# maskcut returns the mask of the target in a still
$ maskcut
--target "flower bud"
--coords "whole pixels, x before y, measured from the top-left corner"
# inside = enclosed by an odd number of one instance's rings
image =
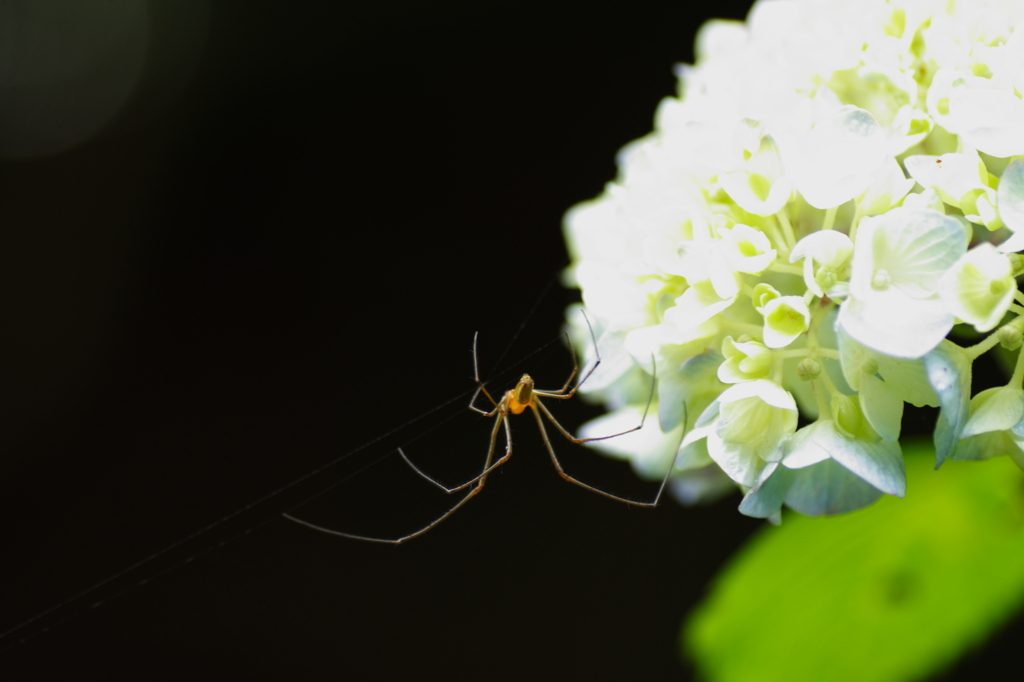
[[[719,380],[725,383],[737,383],[766,378],[770,372],[772,359],[772,352],[762,344],[754,341],[742,342],[734,342],[732,338],[727,336],[723,341],[721,351],[726,360],[719,367],[717,373]]]
[[[853,438],[858,438],[874,442],[881,438],[865,417],[863,413],[858,395],[849,396],[837,394],[832,397],[831,406],[834,420],[840,432]]]
[[[826,292],[834,286],[838,280],[838,276],[836,270],[832,267],[826,265],[819,268],[815,275],[815,282],[818,284],[822,291]]]
[[[1019,324],[1010,323],[1003,326],[996,332],[1001,346],[1010,351],[1018,350],[1024,343],[1024,334],[1021,329]]]
[[[777,299],[781,295],[775,288],[768,284],[764,283],[759,283],[754,288],[752,301],[755,308],[763,308],[772,300]]]
[[[798,296],[785,296],[772,299],[768,304],[757,309],[764,317],[764,344],[770,348],[781,348],[787,346],[808,329],[810,321],[810,313],[806,303]]]
[[[821,374],[821,364],[814,359],[809,357],[804,359],[797,365],[797,374],[802,381],[808,381],[816,379]]]
[[[1018,253],[1007,254],[1011,265],[1013,278],[1024,274],[1024,257]]]

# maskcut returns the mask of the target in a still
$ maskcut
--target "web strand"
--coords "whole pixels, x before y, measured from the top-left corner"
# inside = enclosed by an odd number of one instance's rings
[[[176,562],[67,616],[49,624],[42,624],[46,618],[76,604],[119,580],[151,564],[234,519],[281,496],[286,492],[340,464],[361,452],[416,423],[459,401],[464,400],[477,389],[470,388],[408,420],[375,438],[309,471],[272,491],[133,563],[125,568],[77,592],[44,610],[0,632],[0,652],[6,651],[89,612],[222,547],[250,534],[277,519],[276,514],[265,520],[256,522],[235,534]],[[319,491],[286,508],[286,513],[297,509],[377,465],[396,453],[398,449],[389,449],[362,466]],[[499,363],[507,354],[549,291],[558,274],[550,280],[505,348],[499,359]],[[559,335],[522,357],[500,373],[499,377],[510,372],[561,339]],[[457,412],[434,424],[405,443],[412,443],[440,428],[462,413]],[[35,624],[41,624],[39,628],[22,637],[14,637]]]

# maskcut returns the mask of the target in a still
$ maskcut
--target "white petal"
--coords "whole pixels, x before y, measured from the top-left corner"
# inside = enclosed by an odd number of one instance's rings
[[[966,142],[980,151],[998,157],[1006,157],[1024,153],[1024,102],[1009,92],[997,90],[956,89],[950,98],[950,114],[960,135]]]
[[[785,504],[800,513],[809,516],[832,515],[856,510],[868,506],[878,499],[883,493],[860,478],[832,459],[828,459],[810,467],[798,471],[786,495]]]
[[[643,260],[651,268],[655,268],[663,273],[701,280],[703,273],[696,273],[686,267],[691,264],[682,257],[672,240],[663,235],[657,234],[646,237],[642,243]],[[641,277],[642,273],[634,271],[629,273]]]
[[[1024,233],[1024,159],[1015,159],[1005,170],[1000,180],[998,191],[998,209],[999,215],[1008,228],[1016,233]],[[1021,250],[1017,248],[1004,249],[1000,246],[1000,250],[1004,252]]]
[[[870,361],[876,365],[876,371],[885,383],[887,389],[901,400],[919,407],[927,405],[936,408],[939,404],[939,398],[929,382],[924,360],[896,358],[881,354],[867,348],[855,340],[840,326],[835,325],[836,343],[840,352],[840,363],[844,378],[852,389],[859,391],[861,379],[865,374],[864,368]]]
[[[911,209],[901,207],[862,223],[855,247],[851,291],[854,296],[865,299],[878,289],[877,274],[883,270],[891,281],[891,286],[914,298],[928,298],[937,291],[939,278],[967,251],[967,236],[958,220],[934,211]]]
[[[676,458],[674,471],[687,471],[692,469],[701,468],[713,464],[713,461],[708,454],[706,437],[680,446],[679,452]]]
[[[649,479],[657,479],[663,477],[675,456],[682,433],[681,425],[667,434],[658,427],[657,419],[648,416],[643,428],[614,438],[591,442],[588,446],[605,454],[630,461],[639,475]],[[628,406],[601,416],[582,425],[579,430],[580,438],[594,438],[622,432],[633,428],[640,424],[644,406]]]
[[[1018,92],[1024,93],[1024,32],[1018,27],[1011,36],[1006,45],[1006,65],[1011,81]]]
[[[1018,252],[1024,250],[1024,230],[1014,233],[997,247],[1000,252],[1007,253]]]
[[[1009,258],[987,242],[983,242],[959,259],[940,280],[939,293],[948,310],[962,320],[973,325],[980,332],[990,331],[1000,322],[1012,302],[1016,287]]]
[[[953,326],[954,318],[946,310],[940,299],[913,299],[892,288],[887,298],[881,298],[868,303],[852,297],[841,306],[838,321],[855,340],[876,351],[900,358],[919,358],[935,348],[945,337]]]
[[[823,429],[830,429],[834,433],[834,426],[827,426],[832,424],[831,420],[816,422],[797,431],[787,442],[784,448],[782,464],[791,469],[797,469],[807,467],[829,458],[830,454],[827,448],[816,442],[815,433]]]
[[[972,409],[970,417],[961,434],[961,438],[966,438],[987,432],[1008,430],[1017,424],[1024,415],[1024,391],[1007,387],[999,387],[983,391],[974,397],[971,402]]]
[[[740,290],[740,282],[736,273],[729,264],[722,248],[711,249],[709,262],[710,280],[716,294],[723,299],[734,300]]]
[[[747,225],[737,224],[733,228],[721,230],[720,250],[724,253],[730,269],[736,272],[755,274],[759,274],[773,263],[777,255],[768,238],[763,232]],[[719,292],[719,294],[728,294],[729,290]],[[735,276],[731,281],[735,285]]]
[[[691,469],[674,474],[669,483],[669,490],[674,498],[682,505],[688,507],[700,504],[710,504],[737,490],[735,484],[708,458],[709,465],[698,469]]]
[[[757,397],[766,403],[774,407],[795,411],[797,410],[796,404],[791,394],[782,387],[774,382],[762,379],[734,385],[725,390],[719,397],[718,402],[722,404],[752,397]]]
[[[631,330],[625,335],[624,348],[634,361],[649,374],[653,374],[656,368],[652,364],[652,357],[657,365],[658,372],[669,372],[677,368],[682,359],[674,357],[674,353],[681,347],[694,341],[713,336],[717,331],[717,326],[713,321],[703,325],[682,330],[671,324],[654,325]],[[671,361],[677,360],[674,368]],[[687,353],[686,358],[693,354]]]
[[[876,443],[846,437],[837,430],[832,420],[821,420],[800,430],[787,443],[782,463],[789,468],[801,468],[832,458],[876,488],[886,493],[902,497],[905,492],[906,482],[902,456],[898,443],[883,441]]]
[[[972,369],[972,362],[963,349],[950,341],[943,341],[937,348],[926,355],[923,359],[929,382],[939,397],[941,410],[937,421],[934,435],[937,467],[941,465],[950,454],[958,441],[969,416],[969,410]]]
[[[802,297],[796,296],[784,296],[770,300],[767,305],[757,310],[766,318],[763,330],[763,342],[769,348],[781,348],[790,344],[808,329],[810,321],[810,312]]]
[[[755,454],[754,450],[739,443],[725,441],[713,431],[708,434],[707,441],[708,452],[711,457],[731,479],[744,486],[751,487],[755,484],[761,471],[767,463]]]
[[[739,507],[739,511],[745,515],[757,518],[767,518],[779,512],[785,497],[794,478],[793,472],[773,461],[765,466],[756,483],[745,495]]]
[[[601,354],[601,362],[590,374],[581,390],[586,393],[605,390],[635,366],[634,360],[626,350],[624,344],[625,334],[604,331],[598,339],[597,344]]]
[[[836,440],[831,441],[830,453],[833,459],[870,484],[885,493],[903,498],[906,490],[906,481],[903,458],[898,442],[882,440],[872,444],[859,439],[848,439],[836,433]]]
[[[976,153],[953,153],[940,156],[912,156],[903,160],[907,170],[915,180],[925,188],[934,188],[946,203],[959,208],[959,199],[969,191],[986,187],[987,172],[983,163]]]
[[[843,106],[821,121],[807,134],[798,138],[787,138],[782,146],[783,156],[797,188],[809,204],[822,209],[835,207],[861,194],[872,184],[877,170],[888,158],[886,134],[869,112],[853,106]]]
[[[816,262],[836,267],[843,265],[853,253],[853,243],[846,234],[833,230],[820,230],[809,234],[798,241],[790,255],[790,263],[795,262],[801,258],[809,256]]]
[[[720,298],[709,280],[690,287],[683,295],[676,299],[676,306],[666,311],[664,317],[665,321],[676,326],[682,330],[692,329],[703,324],[728,307],[735,301],[735,297],[727,298]]]
[[[945,207],[941,198],[934,189],[929,188],[919,194],[910,194],[906,196],[901,207],[923,210],[932,210],[944,214]]]
[[[877,173],[874,181],[858,200],[860,212],[865,215],[872,215],[885,212],[900,202],[914,186],[914,180],[906,178],[902,169],[897,161],[890,156]]]
[[[975,436],[960,439],[949,458],[952,461],[978,461],[1009,454],[1015,461],[1020,462],[1021,451],[1019,446],[1007,431],[986,432]]]
[[[710,59],[723,58],[741,48],[748,39],[748,33],[746,25],[742,22],[733,20],[711,19],[703,24],[698,31],[695,41],[694,52],[698,62],[703,62]]]
[[[717,396],[725,387],[717,378],[717,368],[721,365],[723,358],[716,350],[705,350],[705,343],[701,341],[682,345],[664,345],[656,356],[657,364],[657,391],[659,423],[663,431],[670,431],[685,419],[692,422],[713,396]],[[691,416],[688,411],[696,411]]]
[[[903,403],[895,387],[873,375],[862,373],[860,385],[860,403],[863,413],[873,428],[885,439],[893,442],[898,441],[903,413]]]
[[[720,185],[740,207],[753,214],[765,216],[777,213],[789,200],[792,190],[791,182],[784,175],[784,169],[778,148],[771,136],[766,135],[761,140],[757,150],[746,163],[743,170],[724,174],[718,177]]]

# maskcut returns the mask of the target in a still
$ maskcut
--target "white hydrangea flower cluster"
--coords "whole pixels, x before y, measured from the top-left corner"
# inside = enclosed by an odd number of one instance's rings
[[[904,403],[941,408],[935,432],[938,462],[1009,454],[1024,467],[1024,361],[1006,386],[970,396],[972,362],[998,344],[1015,351],[1022,346],[1024,299],[1014,280],[1024,269],[1024,162],[1024,2],[1012,0],[759,0],[745,22],[709,21],[697,35],[697,65],[679,67],[679,97],[664,100],[657,110],[655,131],[621,150],[618,177],[599,198],[572,208],[564,226],[573,262],[568,272],[595,324],[604,361],[583,390],[611,413],[584,426],[582,436],[608,434],[637,424],[653,374],[657,374],[656,417],[637,433],[599,442],[596,448],[630,460],[641,476],[660,478],[674,462],[673,489],[683,501],[696,501],[737,485],[745,492],[739,511],[776,520],[783,504],[807,515],[838,514],[868,505],[884,494],[903,496],[906,482],[899,440]],[[966,349],[944,338],[959,322],[989,336]],[[588,338],[580,308],[571,308],[568,322],[580,347]]]

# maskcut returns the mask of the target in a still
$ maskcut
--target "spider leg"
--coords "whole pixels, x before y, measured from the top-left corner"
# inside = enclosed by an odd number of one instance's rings
[[[562,388],[557,391],[553,391],[553,393],[563,394],[567,392],[573,380],[579,372],[579,366],[575,351],[568,333],[566,333],[565,337],[573,364],[573,369]]]
[[[365,536],[337,531],[302,520],[287,513],[282,515],[288,519],[306,527],[331,535],[357,540],[376,543],[397,545],[423,534],[439,524],[457,511],[482,489],[482,483],[474,488],[455,505],[442,515],[426,526],[410,534],[394,539]]]
[[[559,399],[565,399],[570,396],[549,393],[542,391],[534,391],[535,403],[564,437],[576,444],[610,439],[643,429],[654,395],[656,386],[656,368],[655,361],[652,354],[652,366],[654,373],[647,402],[639,425],[631,429],[617,433],[604,436],[580,439],[575,437],[566,430],[554,417],[543,403],[536,399],[537,396]]]
[[[487,417],[491,417],[495,416],[500,408],[498,403],[486,389],[484,385],[481,382],[474,393],[468,408]],[[494,405],[494,409],[488,412],[480,408],[475,405],[477,399],[482,392],[490,401]]]
[[[478,387],[474,393],[469,405],[470,409],[484,415],[489,417],[494,416],[499,408],[499,403],[491,395],[487,390],[483,382],[479,379],[477,345],[478,332],[475,332],[473,343],[473,354],[474,380]],[[481,392],[487,397],[496,410],[488,412],[476,406],[475,404]]]
[[[501,412],[497,418],[491,435],[489,448],[484,469],[481,473],[469,480],[457,486],[451,487],[446,486],[424,472],[409,459],[401,448],[397,450],[403,459],[417,474],[443,491],[450,494],[464,489],[483,479],[492,471],[507,461],[512,453],[511,431],[507,413]],[[496,445],[497,436],[503,422],[505,426],[507,446],[505,454],[491,465]]]
[[[576,439],[559,426],[565,436],[569,439],[576,443],[583,443],[595,440],[602,440],[638,430],[642,427],[651,406],[655,392],[657,380],[657,369],[654,357],[652,356],[652,378],[651,387],[640,425],[633,429],[620,433],[602,437],[585,439]],[[571,398],[579,387],[579,383],[570,393],[564,394],[557,392],[534,390],[533,395],[542,397],[562,400]],[[548,413],[549,419],[558,426],[557,421]]]
[[[600,438],[582,439],[573,438],[554,418],[544,405],[535,399],[532,405],[536,405],[540,409],[532,409],[545,445],[552,461],[557,471],[562,478],[571,483],[611,499],[635,506],[650,508],[657,506],[673,471],[678,454],[677,450],[653,500],[646,502],[631,499],[614,494],[588,484],[566,473],[556,455],[540,415],[542,411],[562,434],[575,443],[582,443],[597,440],[602,440],[634,431],[641,427],[620,433]]]
[[[414,532],[397,538],[383,538],[347,533],[331,529],[302,520],[287,513],[282,515],[287,518],[306,527],[335,536],[375,543],[397,545],[424,534],[444,521],[452,515],[483,489],[487,476],[494,468],[508,460],[512,452],[510,428],[506,414],[502,414],[493,431],[487,459],[484,468],[484,472],[466,484],[452,490],[456,490],[477,483],[461,500],[440,516],[430,523]],[[495,447],[498,431],[502,421],[504,422],[507,440],[506,454],[497,462],[492,465],[491,461]],[[424,474],[407,459],[403,454],[403,458],[422,476],[439,487],[446,488]]]
[[[601,362],[596,340],[591,323],[584,312],[581,310],[588,327],[594,346],[596,359],[594,364],[584,375],[576,385],[569,391],[569,387],[575,377],[579,372],[579,368],[574,348],[567,334],[566,338],[571,356],[573,361],[574,368],[563,387],[557,391],[546,391],[542,393],[548,397],[552,397],[566,399],[573,397],[582,385],[597,368]]]
[[[482,385],[481,384],[474,393],[468,408],[486,417],[492,417],[496,415],[498,410],[498,405]],[[475,402],[482,391],[491,402],[495,404],[495,409],[488,412],[476,406]]]

